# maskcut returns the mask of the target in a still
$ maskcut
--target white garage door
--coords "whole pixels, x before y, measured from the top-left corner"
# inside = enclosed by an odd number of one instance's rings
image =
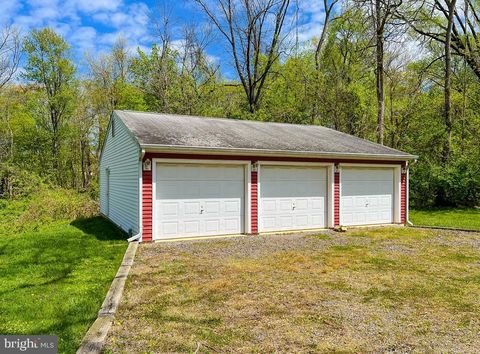
[[[341,173],[341,178],[340,225],[359,225],[376,224],[393,223],[394,177],[394,170],[391,168],[342,168]]]
[[[267,166],[261,166],[260,175],[259,231],[276,231],[315,228],[324,228],[326,225],[327,177],[326,168],[310,168]]]
[[[156,164],[156,178],[155,231],[157,239],[244,233],[244,166],[188,165]]]

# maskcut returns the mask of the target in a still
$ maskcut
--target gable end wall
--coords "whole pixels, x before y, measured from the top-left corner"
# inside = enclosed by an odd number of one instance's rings
[[[139,220],[139,179],[140,173],[139,169],[140,163],[139,159],[140,149],[138,143],[130,134],[123,122],[114,113],[112,117],[115,134],[112,138],[112,120],[110,123],[103,149],[100,164],[100,211],[113,222],[126,232],[132,231],[134,235],[138,233],[140,229]],[[110,196],[109,201],[107,201],[107,167],[110,171]]]

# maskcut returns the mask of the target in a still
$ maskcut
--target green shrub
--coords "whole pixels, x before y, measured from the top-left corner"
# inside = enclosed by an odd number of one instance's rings
[[[466,206],[471,207],[480,205],[480,167],[465,157],[455,159],[445,166],[441,166],[425,161],[420,161],[411,168],[410,191],[410,198],[412,207],[422,208],[436,206]]]
[[[21,199],[11,200],[0,200],[0,234],[7,234],[16,232],[37,230],[41,227],[57,221],[68,221],[80,218],[87,218],[98,214],[98,204],[86,193],[80,193],[74,190],[62,189],[49,189],[43,188],[27,197]]]
[[[45,180],[35,173],[24,169],[22,169],[17,166],[2,163],[0,166],[0,198],[13,199],[20,199],[26,197],[48,186]]]

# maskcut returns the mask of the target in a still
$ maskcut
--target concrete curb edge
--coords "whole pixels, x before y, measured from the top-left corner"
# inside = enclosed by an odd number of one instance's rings
[[[413,224],[412,226],[408,226],[408,227],[413,228],[439,230],[445,230],[456,231],[465,232],[480,233],[480,230],[468,229],[457,228],[449,227],[433,226],[417,225]]]
[[[101,352],[107,336],[113,322],[114,317],[122,296],[125,283],[131,267],[133,263],[136,252],[138,246],[138,242],[131,242],[128,246],[120,266],[98,313],[97,318],[86,333],[76,354],[96,354]]]

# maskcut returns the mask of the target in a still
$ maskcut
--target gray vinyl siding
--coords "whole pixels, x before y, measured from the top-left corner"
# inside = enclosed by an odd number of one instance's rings
[[[101,156],[100,167],[100,211],[127,233],[131,229],[134,235],[138,233],[140,229],[139,224],[139,158],[140,151],[139,146],[135,139],[131,136],[124,123],[113,113]],[[107,201],[107,167],[110,172],[110,196],[109,201]],[[114,127],[115,136],[112,136],[112,127]]]

